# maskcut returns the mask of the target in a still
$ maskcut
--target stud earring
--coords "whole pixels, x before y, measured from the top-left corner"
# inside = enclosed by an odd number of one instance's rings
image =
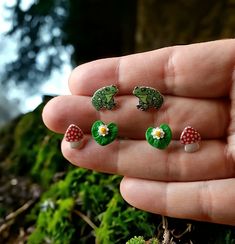
[[[201,137],[199,133],[192,127],[191,126],[187,126],[187,128],[186,126],[181,134],[180,139],[180,141],[182,145],[183,143],[185,152],[191,153],[196,152],[199,148],[199,142],[201,141]]]
[[[103,121],[99,120],[93,123],[95,124],[92,125],[91,132],[92,136],[97,143],[102,146],[108,145],[116,139],[118,134],[118,126],[114,123],[105,124]]]
[[[170,128],[167,124],[162,124],[158,127],[150,127],[146,130],[146,134],[145,134],[147,142],[152,146],[159,149],[165,149],[169,144],[172,138],[172,132]]]
[[[133,95],[135,95],[138,99],[139,97],[139,104],[137,105],[137,109],[139,109],[143,111],[145,111],[151,107],[158,109],[161,107],[164,101],[163,97],[161,93],[155,89],[150,87],[140,86],[136,86],[133,91]]]
[[[71,124],[68,128],[65,134],[65,140],[70,143],[71,148],[81,148],[83,146],[84,142],[84,134],[82,130],[77,126],[73,124]]]
[[[116,106],[116,104],[114,100],[114,96],[118,93],[118,88],[114,85],[110,85],[112,86],[107,86],[99,89],[93,94],[92,99],[92,103],[95,109],[98,111],[102,109],[106,109],[111,110]]]

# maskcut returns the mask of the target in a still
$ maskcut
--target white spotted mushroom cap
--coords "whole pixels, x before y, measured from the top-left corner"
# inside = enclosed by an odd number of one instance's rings
[[[65,140],[68,142],[78,142],[82,140],[84,136],[84,135],[81,129],[77,126],[73,124],[71,124],[68,128],[65,134]]]
[[[187,145],[188,144],[192,144],[200,141],[201,140],[201,136],[200,135],[193,127],[189,126],[187,126],[183,131],[180,137],[180,140],[181,144]]]

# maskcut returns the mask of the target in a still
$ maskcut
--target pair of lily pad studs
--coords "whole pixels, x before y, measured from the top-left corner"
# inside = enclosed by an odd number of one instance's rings
[[[141,86],[134,87],[133,94],[139,98],[139,103],[137,106],[138,109],[145,111],[150,108],[154,108],[158,109],[162,106],[164,99],[160,92],[153,88]],[[108,145],[115,140],[118,136],[118,127],[115,123],[105,124],[103,121],[99,120],[94,122],[92,126],[91,131],[92,136],[97,143],[102,146]],[[158,127],[149,127],[146,131],[145,136],[148,143],[152,146],[159,149],[165,149],[170,143],[172,139],[172,132],[170,128],[167,124],[162,124]],[[92,98],[92,103],[96,110],[106,109],[111,110],[117,105],[114,100],[114,96],[118,93],[117,87],[113,85],[98,89],[94,94]],[[201,138],[200,134],[196,130],[190,126],[187,126],[183,131],[180,138],[180,142],[185,145],[185,152],[196,152],[199,148],[199,142]],[[71,147],[74,148],[81,147],[83,144],[83,139],[84,135],[82,131],[78,126],[74,125],[70,125],[66,132],[65,140],[71,143]]]

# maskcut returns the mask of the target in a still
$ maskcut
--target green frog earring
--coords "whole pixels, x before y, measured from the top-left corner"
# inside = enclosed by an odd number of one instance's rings
[[[137,108],[143,111],[145,111],[149,109],[151,107],[158,109],[161,107],[164,101],[163,97],[161,93],[155,89],[150,87],[140,86],[136,86],[133,91],[133,95],[135,95],[138,99],[139,97],[139,103],[137,106]]]
[[[115,85],[111,85],[109,86],[103,87],[97,90],[93,95],[92,99],[92,103],[95,109],[98,111],[102,109],[106,109],[111,110],[116,107],[116,104],[114,100],[114,96],[118,93],[118,89]]]

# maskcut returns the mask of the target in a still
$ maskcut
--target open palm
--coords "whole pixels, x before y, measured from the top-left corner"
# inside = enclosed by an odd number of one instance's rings
[[[235,225],[235,153],[235,40],[223,40],[219,41],[182,46],[170,47],[148,52],[123,57],[98,60],[77,67],[72,73],[69,80],[69,85],[72,95],[68,96],[60,96],[51,100],[46,106],[43,113],[43,119],[48,128],[59,133],[63,133],[71,123],[76,124],[86,133],[87,143],[82,149],[71,149],[68,143],[62,141],[62,152],[69,161],[78,166],[103,172],[124,175],[120,189],[125,200],[135,207],[158,214],[181,218],[186,218]],[[164,96],[164,105],[158,110],[151,110],[144,112],[136,109],[138,99],[131,94],[135,86],[147,86],[157,88]],[[102,147],[93,140],[89,140],[91,124],[99,119],[107,123],[114,122],[119,126],[119,136],[126,139],[120,139],[107,146]],[[112,84],[117,85],[119,92],[115,99],[118,105],[116,110],[96,112],[91,103],[91,97],[97,89]],[[162,123],[166,123],[171,127],[173,134],[173,140],[166,150],[159,150],[152,147],[145,141],[145,130],[151,126],[157,127]],[[193,126],[202,135],[202,140],[200,150],[194,153],[186,153],[179,141],[180,134],[187,125]]]

